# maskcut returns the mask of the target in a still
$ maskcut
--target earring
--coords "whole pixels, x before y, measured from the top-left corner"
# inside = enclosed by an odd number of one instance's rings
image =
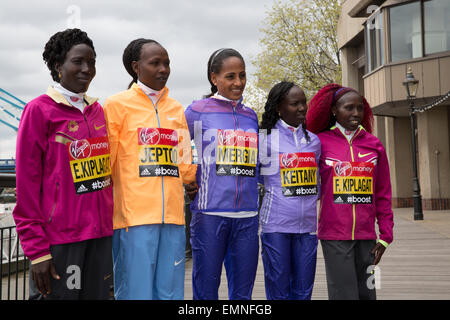
[[[58,75],[59,78],[63,77],[62,76],[61,72],[59,72]]]

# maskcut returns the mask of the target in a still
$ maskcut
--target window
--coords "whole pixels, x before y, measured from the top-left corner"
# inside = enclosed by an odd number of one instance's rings
[[[365,26],[366,32],[366,45],[368,73],[380,66],[384,64],[384,40],[383,36],[384,30],[383,17],[383,13],[379,10],[368,19]]]
[[[430,54],[450,50],[450,0],[433,0],[433,1],[424,1],[424,20],[425,52],[426,54]]]
[[[410,3],[393,7],[390,10],[390,37],[391,57],[391,61],[394,62],[402,60],[421,57],[423,56],[422,49],[422,32],[421,9],[421,1]]]

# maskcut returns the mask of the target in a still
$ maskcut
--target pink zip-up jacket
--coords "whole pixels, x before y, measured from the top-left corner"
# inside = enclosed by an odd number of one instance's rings
[[[34,262],[50,255],[50,245],[70,243],[113,235],[112,221],[113,209],[112,191],[110,175],[109,150],[104,114],[101,105],[91,98],[84,97],[88,103],[83,112],[69,104],[63,96],[50,86],[47,93],[32,100],[25,106],[19,126],[16,150],[16,172],[17,202],[13,213],[24,254]]]
[[[379,139],[367,132],[360,126],[350,142],[347,139],[337,127],[333,127],[328,131],[317,134],[323,147],[319,164],[322,189],[321,189],[318,238],[324,240],[366,240],[377,239],[375,228],[375,221],[379,225],[379,239],[389,243],[393,242],[393,213],[391,207],[391,188],[389,166],[385,150]],[[357,177],[351,178],[354,174]]]

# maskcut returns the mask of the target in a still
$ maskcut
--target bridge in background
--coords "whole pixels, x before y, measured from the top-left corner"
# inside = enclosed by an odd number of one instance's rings
[[[15,159],[0,159],[0,173],[15,173]]]
[[[0,123],[12,129],[16,132],[18,131],[18,126],[22,112],[26,103],[22,100],[18,98],[4,89],[0,88]]]
[[[20,99],[4,89],[0,87],[0,126],[3,125],[13,130],[17,133],[20,120],[23,111],[26,104],[26,102]],[[6,174],[15,173],[15,159],[0,159],[0,174]]]

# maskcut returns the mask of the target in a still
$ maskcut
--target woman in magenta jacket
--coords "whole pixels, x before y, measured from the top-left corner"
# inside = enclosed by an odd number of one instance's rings
[[[92,41],[85,32],[78,29],[68,29],[53,35],[45,45],[43,57],[50,71],[54,83],[50,85],[46,93],[32,100],[25,106],[20,122],[17,139],[16,164],[17,203],[13,213],[24,254],[31,260],[30,299],[109,299],[112,282],[112,224],[113,206],[109,143],[106,130],[103,109],[96,99],[86,95],[89,85],[96,73],[95,65],[96,55]]]
[[[329,299],[376,299],[372,273],[388,245],[393,239],[393,213],[391,207],[391,188],[388,161],[385,150],[379,139],[372,135],[373,114],[365,98],[353,89],[334,84],[329,84],[321,89],[311,100],[307,114],[308,129],[318,135],[322,148],[319,169],[321,177],[321,189],[318,234],[324,255]],[[379,223],[379,238],[376,233],[375,222]]]

